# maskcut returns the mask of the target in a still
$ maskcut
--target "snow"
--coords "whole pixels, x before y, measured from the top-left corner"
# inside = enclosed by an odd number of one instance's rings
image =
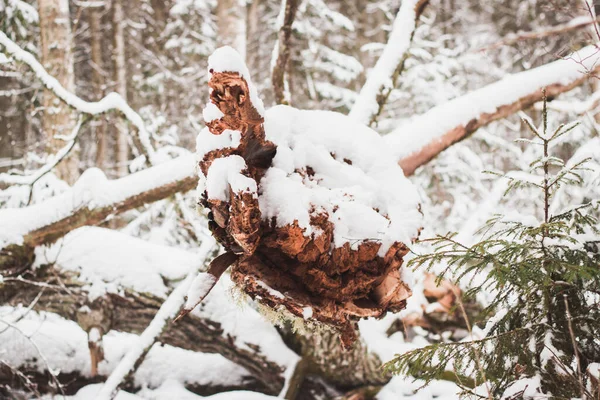
[[[34,267],[46,264],[57,264],[62,270],[78,272],[80,280],[89,284],[85,288],[92,298],[104,295],[107,292],[119,293],[122,288],[129,288],[141,293],[148,293],[164,298],[170,289],[165,285],[165,280],[173,281],[183,279],[189,271],[198,264],[198,255],[192,252],[149,242],[113,230],[96,227],[83,227],[71,232],[55,244],[36,248],[36,259]]]
[[[252,84],[251,76],[243,59],[239,53],[230,46],[225,46],[215,50],[208,60],[208,66],[209,74],[216,72],[236,72],[247,82],[251,102],[260,115],[264,116],[265,112],[264,106],[262,100],[259,98],[257,90],[253,83]]]
[[[266,290],[270,295],[280,299],[284,299],[285,297],[282,293],[272,288],[262,281],[258,280],[257,283],[260,287]]]
[[[509,388],[505,390],[501,398],[502,399],[510,399],[516,397],[526,399],[541,399],[550,398],[552,396],[546,395],[542,392],[540,387],[541,383],[541,378],[537,375],[534,376],[520,379],[511,384]]]
[[[5,12],[10,20],[16,12],[20,13],[24,20],[31,24],[39,22],[39,16],[36,8],[22,0],[8,0],[7,4],[0,4],[0,11]]]
[[[302,309],[302,313],[304,320],[312,318],[313,314],[313,310],[312,307],[305,307]]]
[[[299,110],[286,106],[277,106],[268,110],[265,116],[265,137],[277,145],[277,152],[272,164],[259,184],[259,204],[263,220],[270,221],[275,217],[278,225],[282,226],[296,222],[308,234],[319,234],[321,230],[312,228],[310,221],[311,215],[318,213],[327,213],[334,226],[334,246],[339,247],[348,242],[354,245],[368,239],[381,242],[380,255],[384,254],[394,242],[410,243],[417,234],[422,222],[418,207],[420,199],[416,190],[406,178],[380,136],[374,131],[336,112]],[[210,199],[228,200],[228,184],[234,191],[247,190],[256,193],[258,189],[238,172],[246,165],[238,155],[215,160],[209,169],[205,186]],[[205,152],[220,148],[235,147],[234,136],[231,131],[217,136],[204,129],[197,138],[198,158],[203,158]],[[309,180],[299,172],[309,165],[315,173],[313,180]]]
[[[245,161],[241,156],[236,155],[232,155],[224,158],[215,159],[209,168],[206,180],[206,189],[209,199],[213,199],[223,201],[229,201],[229,190],[235,193],[252,193],[256,198],[257,194],[257,187],[256,183],[253,179],[242,174],[242,171],[247,168]]]
[[[310,209],[314,204],[315,212],[326,212],[334,226],[334,243],[337,248],[347,242],[369,239],[382,241],[381,252],[385,252],[394,241],[409,243],[420,228],[421,218],[417,210],[419,198],[411,183],[404,177],[402,171],[390,156],[380,137],[375,131],[357,124],[345,116],[334,112],[298,110],[287,106],[276,106],[268,111],[265,122],[266,138],[277,144],[277,153],[270,168],[261,182],[260,208],[265,220],[276,217],[279,226],[296,222],[309,233],[314,233],[310,223]],[[306,179],[295,171],[310,166],[315,174],[313,182]],[[346,163],[344,159],[351,160],[352,165]]]
[[[69,216],[76,211],[85,208],[91,209],[105,207],[111,207],[132,196],[145,192],[154,188],[195,176],[196,163],[194,155],[185,155],[178,158],[116,180],[109,181],[100,169],[92,168],[86,170],[72,188],[58,195],[28,207],[20,208],[9,208],[0,210],[0,249],[10,244],[23,244],[24,237],[31,232],[58,221]]]
[[[205,122],[206,123],[222,118],[224,115],[215,104],[211,103],[208,103],[203,110],[203,118]]]
[[[202,301],[212,288],[217,280],[215,276],[209,273],[204,272],[200,272],[196,277],[189,288],[186,296],[187,298],[184,307],[185,310],[190,310],[194,308],[200,301]]]
[[[167,399],[190,400],[267,400],[276,399],[276,397],[270,396],[255,392],[243,391],[233,391],[220,393],[205,397],[197,395],[189,391],[179,382],[171,379],[166,381],[159,387],[155,389],[144,388],[134,395],[124,391],[119,391],[114,400],[148,400]],[[76,395],[72,396],[65,396],[64,400],[87,400],[93,398],[98,392],[101,384],[92,384],[84,387],[78,391]]]
[[[550,85],[558,83],[565,85],[569,84],[578,79],[585,77],[586,72],[596,67],[600,59],[600,51],[594,46],[588,46],[560,60],[522,72],[509,75],[494,83],[449,101],[431,109],[427,112],[411,119],[384,137],[384,141],[393,152],[397,160],[416,152],[433,141],[442,137],[445,133],[458,126],[465,126],[470,121],[484,113],[493,113],[501,106],[515,102],[525,96]]]
[[[421,380],[416,380],[412,378],[407,378],[398,376],[394,376],[387,385],[385,385],[375,398],[378,400],[402,400],[406,399],[421,400],[454,400],[460,398],[459,394],[461,390],[457,385],[451,382],[443,381],[434,381],[428,387],[423,387],[425,382]]]
[[[252,351],[256,348],[260,348],[260,353],[280,365],[289,367],[294,365],[297,361],[299,356],[287,347],[275,327],[262,315],[251,306],[232,297],[231,293],[240,293],[228,275],[222,275],[208,297],[197,307],[193,310],[192,314],[218,322],[223,330],[222,336],[233,338],[236,346]]]
[[[395,20],[387,43],[381,55],[373,69],[369,73],[367,79],[361,90],[359,95],[350,112],[349,116],[359,122],[366,125],[370,123],[372,116],[376,115],[379,107],[377,99],[382,89],[390,86],[390,80],[398,66],[407,55],[416,25],[416,6],[420,0],[403,0],[399,11]]]

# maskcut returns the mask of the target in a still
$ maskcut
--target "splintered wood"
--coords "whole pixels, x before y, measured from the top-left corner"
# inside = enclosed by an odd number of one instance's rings
[[[381,241],[367,239],[334,246],[334,226],[326,212],[311,210],[310,225],[314,228],[310,234],[296,222],[284,225],[277,224],[277,218],[263,218],[259,204],[261,193],[261,180],[269,168],[277,150],[276,145],[266,139],[264,119],[252,103],[247,81],[237,72],[211,71],[210,88],[210,99],[223,115],[206,123],[212,135],[221,135],[228,130],[240,132],[239,146],[214,149],[206,152],[199,163],[202,174],[207,177],[216,160],[233,156],[242,157],[246,165],[238,173],[255,181],[257,190],[233,190],[234,184],[228,186],[228,196],[218,199],[210,198],[204,189],[200,203],[209,210],[209,226],[214,236],[231,256],[231,276],[233,281],[254,299],[276,310],[284,308],[300,318],[317,320],[339,330],[343,347],[350,347],[356,339],[356,321],[363,317],[381,317],[388,311],[396,312],[404,308],[411,291],[401,279],[400,268],[408,249],[404,243],[394,242],[384,254],[380,254]],[[319,185],[309,166],[298,172],[313,184]],[[345,163],[352,164],[352,160],[344,159]]]

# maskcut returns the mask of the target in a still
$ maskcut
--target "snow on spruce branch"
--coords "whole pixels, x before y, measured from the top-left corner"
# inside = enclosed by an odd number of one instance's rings
[[[437,106],[425,113],[414,117],[384,137],[385,142],[395,154],[406,175],[412,175],[416,168],[428,162],[451,145],[467,137],[480,127],[524,109],[543,99],[541,89],[546,88],[549,96],[554,96],[568,91],[585,82],[587,78],[600,71],[600,50],[594,44],[557,61],[526,71],[509,75],[498,81]]]
[[[366,125],[373,125],[385,102],[381,97],[388,98],[384,92],[393,89],[394,80],[408,54],[420,12],[428,0],[404,0],[394,22],[392,31],[381,56],[371,71],[361,91],[349,114],[349,116]]]
[[[128,120],[137,128],[139,140],[143,147],[143,151],[148,158],[151,164],[156,165],[156,160],[155,151],[150,140],[150,136],[140,115],[132,109],[123,97],[114,92],[110,93],[97,102],[89,102],[84,100],[67,90],[59,83],[57,79],[50,75],[31,53],[24,50],[8,37],[5,33],[0,31],[0,46],[4,46],[4,51],[15,59],[28,65],[47,88],[53,92],[56,96],[67,104],[80,112],[92,115],[98,115],[113,110],[117,110],[123,113]]]

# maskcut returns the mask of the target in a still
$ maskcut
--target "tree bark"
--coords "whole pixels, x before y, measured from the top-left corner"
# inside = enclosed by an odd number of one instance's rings
[[[103,59],[102,48],[102,33],[101,29],[102,9],[93,7],[90,11],[91,58],[92,66],[92,79],[94,87],[94,93],[97,99],[104,97]],[[101,116],[95,123],[96,149],[96,166],[104,171],[106,158],[106,124]]]
[[[38,8],[40,25],[41,49],[41,61],[50,74],[58,80],[61,85],[71,92],[75,91],[73,55],[72,51],[73,41],[71,30],[68,0],[38,0]],[[61,140],[57,139],[57,135],[68,135],[75,123],[73,111],[65,104],[60,102],[51,91],[46,89],[43,96],[43,105],[44,111],[42,121],[42,125],[47,141],[47,149],[49,153],[54,153],[65,144]],[[79,166],[78,151],[74,148],[70,154],[56,169],[57,176],[72,185],[79,175]]]
[[[290,104],[291,100],[289,94],[289,90],[286,89],[285,75],[290,56],[290,52],[292,27],[300,1],[298,0],[285,0],[283,14],[283,22],[279,30],[277,44],[277,58],[273,67],[272,76],[272,81],[276,104]]]
[[[53,266],[46,265],[35,270],[35,272],[21,274],[27,280],[5,280],[0,295],[0,304],[7,304],[15,306],[19,304],[31,304],[40,292],[40,287],[32,283],[41,283],[52,286],[46,288],[36,303],[35,310],[53,312],[63,317],[77,322],[81,325],[83,320],[82,307],[87,305],[93,311],[104,315],[105,331],[114,330],[139,334],[147,327],[165,299],[146,293],[138,293],[127,289],[121,294],[110,293],[91,302],[84,289],[85,283],[78,280],[78,276],[72,272],[63,271]],[[167,328],[159,338],[159,342],[188,350],[207,353],[217,353],[245,368],[263,386],[261,390],[268,394],[278,394],[283,387],[284,379],[282,375],[284,368],[267,358],[260,349],[249,346],[245,349],[236,346],[234,337],[225,335],[219,323],[190,314],[185,318]]]
[[[113,67],[114,73],[115,91],[123,97],[127,102],[127,78],[125,48],[124,16],[122,0],[113,0],[112,8],[113,40]],[[125,121],[119,120],[115,122],[116,130],[116,176],[122,177],[128,174],[129,149],[128,142],[128,130]]]

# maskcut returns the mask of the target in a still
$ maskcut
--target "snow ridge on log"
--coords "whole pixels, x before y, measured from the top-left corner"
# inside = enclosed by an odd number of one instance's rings
[[[355,340],[354,321],[369,316],[382,317],[388,310],[397,311],[404,308],[411,291],[401,279],[400,268],[409,243],[418,235],[421,224],[418,195],[377,133],[338,113],[319,111],[304,111],[285,106],[276,106],[264,114],[261,101],[255,102],[256,90],[240,57],[229,48],[218,50],[209,60],[211,102],[203,113],[211,119],[196,141],[201,173],[199,187],[200,203],[209,209],[209,227],[219,242],[230,252],[238,255],[232,267],[232,279],[252,297],[275,309],[283,307],[300,318],[308,318],[328,324],[341,332],[343,345],[348,346]]]

